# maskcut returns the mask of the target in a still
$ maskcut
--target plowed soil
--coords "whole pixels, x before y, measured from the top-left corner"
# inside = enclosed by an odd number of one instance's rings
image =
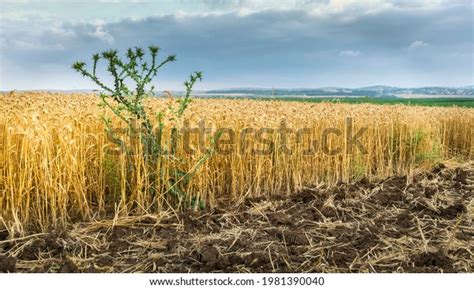
[[[12,239],[6,231],[0,232],[0,272],[473,272],[474,232],[472,221],[474,213],[474,164],[470,164],[449,168],[439,164],[432,171],[418,174],[413,177],[397,176],[375,182],[364,180],[351,184],[343,184],[330,188],[318,187],[304,189],[291,195],[268,199],[247,199],[243,203],[220,205],[209,211],[188,211],[175,214],[166,211],[162,214],[74,224],[64,229]]]

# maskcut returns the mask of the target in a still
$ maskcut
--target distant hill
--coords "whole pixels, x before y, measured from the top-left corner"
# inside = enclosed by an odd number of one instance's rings
[[[214,90],[206,91],[206,93],[213,94],[249,94],[257,96],[332,96],[349,97],[366,96],[373,97],[392,98],[407,95],[422,95],[426,97],[435,96],[457,96],[474,97],[474,86],[454,87],[431,87],[405,88],[377,85],[379,86],[373,86],[357,88],[326,87],[318,88],[280,88],[276,89],[266,88],[238,88]]]

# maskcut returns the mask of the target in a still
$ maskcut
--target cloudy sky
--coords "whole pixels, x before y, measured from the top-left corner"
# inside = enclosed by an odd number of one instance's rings
[[[90,83],[70,69],[70,64],[77,60],[88,61],[92,53],[110,48],[123,50],[131,46],[146,46],[157,43],[162,49],[162,56],[177,54],[178,61],[163,69],[157,80],[158,89],[182,89],[181,84],[191,71],[200,70],[204,71],[204,80],[196,89],[208,89],[234,87],[317,87],[330,86],[357,87],[381,84],[406,87],[421,86],[461,86],[474,84],[474,8],[471,0],[282,0],[276,1],[254,0],[183,0],[137,1],[0,1],[0,90],[21,89],[74,89],[93,88]]]

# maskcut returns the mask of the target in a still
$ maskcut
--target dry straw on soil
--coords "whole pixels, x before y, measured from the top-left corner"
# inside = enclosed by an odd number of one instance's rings
[[[197,99],[191,105],[183,117],[196,127],[199,120],[204,120],[207,126],[214,129],[229,128],[236,132],[234,152],[230,154],[216,154],[197,170],[185,188],[189,200],[199,200],[208,207],[216,206],[217,200],[225,199],[229,203],[240,203],[247,197],[266,197],[292,193],[304,187],[324,183],[330,186],[340,181],[349,182],[365,177],[371,180],[398,174],[411,174],[417,170],[429,167],[438,162],[453,157],[471,160],[474,156],[473,147],[474,110],[463,108],[444,108],[337,104],[327,103],[314,104],[293,102],[238,100],[207,100]],[[0,189],[1,226],[6,227],[11,233],[22,232],[32,227],[43,230],[56,225],[78,220],[94,220],[110,213],[121,215],[141,215],[169,209],[169,183],[154,183],[158,198],[152,198],[146,176],[153,171],[158,172],[166,180],[171,168],[179,166],[183,171],[190,171],[202,154],[186,154],[180,144],[175,158],[163,157],[155,169],[146,167],[140,154],[130,159],[121,154],[110,154],[113,145],[107,138],[101,116],[109,113],[98,107],[98,99],[95,95],[36,93],[11,93],[0,96]],[[324,130],[330,127],[346,132],[345,124],[348,117],[352,119],[354,133],[365,126],[367,130],[360,139],[368,154],[362,154],[357,148],[349,153],[329,155],[319,150],[309,156],[304,154],[309,139],[320,140]],[[294,134],[288,137],[288,146],[292,151],[292,155],[284,154],[280,148],[282,140],[278,133],[268,134],[264,137],[274,141],[275,150],[268,154],[259,155],[252,153],[252,149],[265,148],[265,144],[256,142],[254,138],[241,139],[240,132],[247,128],[278,128],[283,120],[290,129],[309,128],[309,133],[298,143]],[[155,99],[148,102],[150,111],[165,110],[173,99],[161,100]],[[332,135],[328,140],[329,149],[348,146],[344,138]],[[190,138],[191,147],[198,148],[197,136]],[[237,153],[241,143],[246,143],[246,151]],[[168,141],[169,130],[164,135],[163,142]],[[180,126],[165,118],[165,123]],[[120,122],[114,118],[115,126],[120,127]],[[130,171],[130,162],[135,169]],[[225,134],[219,141],[225,141]],[[211,141],[206,138],[207,147]]]
[[[69,224],[64,228],[11,239],[0,230],[0,272],[254,272],[473,272],[474,252],[472,219],[474,212],[474,162],[455,167],[438,165],[430,171],[416,174],[412,177],[394,176],[375,182],[364,179],[352,184],[342,184],[336,187],[319,187],[307,188],[290,196],[249,198],[240,205],[220,204],[214,209],[201,212],[189,211],[173,214],[168,211],[155,214]]]

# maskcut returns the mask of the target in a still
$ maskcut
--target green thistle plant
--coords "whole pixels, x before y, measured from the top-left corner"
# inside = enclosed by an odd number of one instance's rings
[[[161,112],[157,113],[155,118],[158,123],[158,132],[153,131],[153,125],[150,116],[146,113],[144,100],[150,95],[154,95],[154,88],[151,84],[160,69],[167,64],[176,61],[176,55],[170,55],[160,62],[158,60],[159,46],[148,46],[149,56],[147,60],[145,51],[140,47],[129,48],[123,59],[119,57],[117,50],[107,50],[101,53],[92,54],[92,70],[87,70],[86,63],[78,61],[73,64],[72,68],[83,76],[89,79],[101,89],[100,95],[102,106],[111,110],[116,116],[127,124],[127,129],[131,137],[132,142],[139,138],[142,142],[143,152],[143,157],[147,166],[152,173],[147,174],[149,189],[155,201],[156,197],[156,183],[158,178],[162,178],[163,173],[154,171],[162,157],[175,158],[176,149],[179,132],[178,127],[172,127],[170,146],[166,149],[162,147],[162,135],[164,127],[163,118],[165,113]],[[189,178],[194,172],[181,171],[177,166],[171,169],[172,175],[171,179],[165,180],[161,179],[161,183],[170,186],[164,191],[174,197],[178,206],[188,203],[193,205],[192,198],[186,195],[184,186],[189,182]],[[184,82],[186,93],[184,97],[178,100],[178,108],[170,107],[172,114],[172,119],[180,119],[191,102],[192,89],[197,82],[202,80],[202,72],[193,72],[188,80]],[[116,136],[110,119],[103,117],[108,136],[131,158],[135,154],[133,145],[128,145]],[[101,61],[105,62],[106,70],[113,80],[109,85],[99,78],[97,71],[98,66]],[[193,166],[196,171],[210,156],[211,150],[198,160],[197,166]],[[129,162],[128,171],[134,171],[133,162]],[[132,89],[126,83],[132,83]]]

